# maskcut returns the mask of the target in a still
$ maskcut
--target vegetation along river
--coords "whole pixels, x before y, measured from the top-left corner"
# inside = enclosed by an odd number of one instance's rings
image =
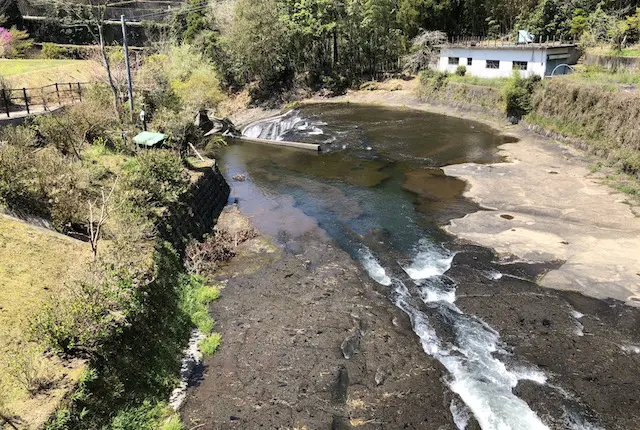
[[[483,124],[417,111],[348,104],[317,104],[249,125],[243,131],[247,136],[320,143],[324,151],[319,153],[238,142],[224,149],[220,161],[225,176],[246,175],[247,180],[232,182],[233,194],[241,211],[263,232],[272,235],[285,250],[295,254],[304,244],[303,236],[311,234],[346,251],[384,291],[390,304],[407,314],[424,351],[424,360],[436,360],[445,370],[441,388],[456,394],[448,407],[457,428],[510,429],[570,428],[574,429],[637,428],[640,416],[640,384],[636,377],[640,368],[640,319],[637,310],[613,301],[600,301],[574,293],[543,289],[534,281],[558,261],[539,266],[495,256],[491,251],[446,236],[439,226],[480,208],[462,197],[466,183],[444,175],[439,166],[468,162],[487,163],[500,161],[498,146],[507,140]]]

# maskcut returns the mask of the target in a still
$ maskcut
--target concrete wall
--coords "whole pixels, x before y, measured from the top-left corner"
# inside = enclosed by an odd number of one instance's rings
[[[520,71],[522,77],[529,77],[533,75],[545,77],[547,59],[547,55],[568,55],[566,63],[573,64],[578,60],[573,53],[574,49],[565,47],[550,47],[546,48],[534,47],[512,47],[514,48],[502,47],[489,48],[471,47],[456,47],[442,48],[438,68],[442,72],[454,73],[459,65],[464,65],[467,69],[467,73],[474,76],[489,78],[510,77],[513,73],[513,61],[527,62],[527,71]],[[487,69],[487,60],[499,60],[499,69]],[[449,57],[459,58],[457,64],[449,64]],[[473,60],[470,67],[467,62],[469,58]]]
[[[169,241],[180,254],[184,253],[185,246],[192,240],[202,240],[205,235],[211,233],[219,215],[227,204],[231,189],[215,164],[213,166],[203,169],[203,175],[191,186],[189,191],[182,201],[170,208],[166,215],[161,221],[158,226],[159,233],[164,240]]]
[[[604,67],[611,70],[628,70],[634,72],[640,71],[640,58],[628,57],[610,56],[606,55],[586,54],[583,62],[588,65],[595,65]]]

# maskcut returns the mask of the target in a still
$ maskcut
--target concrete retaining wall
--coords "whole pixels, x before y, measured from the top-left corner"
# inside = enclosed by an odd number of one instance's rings
[[[431,104],[451,106],[457,108],[467,111],[487,113],[504,116],[503,103],[501,91],[495,88],[452,82],[448,82],[440,88],[429,88],[422,85],[420,93],[421,99],[426,102]]]
[[[230,188],[216,164],[203,170],[203,175],[192,185],[184,198],[170,209],[158,225],[158,230],[161,238],[171,243],[181,255],[190,240],[202,240],[204,236],[211,232],[219,215],[227,203],[230,193]]]
[[[601,66],[613,70],[620,70],[627,69],[632,71],[636,71],[640,70],[640,58],[601,55],[587,54],[584,59],[584,64]]]

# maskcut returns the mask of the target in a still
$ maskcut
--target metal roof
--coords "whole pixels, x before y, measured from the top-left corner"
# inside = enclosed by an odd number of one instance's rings
[[[134,137],[133,140],[137,145],[141,145],[149,147],[152,147],[163,142],[166,138],[166,134],[144,131]]]

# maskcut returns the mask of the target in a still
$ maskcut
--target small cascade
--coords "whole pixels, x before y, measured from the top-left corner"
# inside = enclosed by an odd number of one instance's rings
[[[298,140],[300,136],[314,136],[321,135],[325,132],[319,126],[325,123],[317,123],[300,116],[298,111],[291,110],[281,115],[259,120],[249,124],[242,129],[242,135],[249,138],[264,139],[278,141],[289,140]]]
[[[382,285],[391,286],[393,302],[410,317],[414,331],[419,337],[424,351],[444,365],[450,376],[448,383],[452,391],[458,394],[464,405],[453,402],[450,409],[457,428],[466,428],[469,418],[466,411],[470,411],[483,430],[545,430],[549,428],[526,403],[512,391],[520,381],[527,380],[543,385],[547,383],[546,375],[536,368],[528,367],[508,368],[499,358],[500,353],[504,352],[499,333],[482,321],[463,312],[455,305],[456,295],[456,283],[445,274],[452,265],[454,254],[441,247],[426,240],[421,240],[414,251],[414,259],[402,269],[409,277],[393,275],[379,263],[371,251],[366,249],[360,253],[361,262],[371,278]],[[453,338],[447,340],[442,339],[430,319],[443,319],[452,329]],[[576,425],[576,429],[592,429],[587,423]]]

